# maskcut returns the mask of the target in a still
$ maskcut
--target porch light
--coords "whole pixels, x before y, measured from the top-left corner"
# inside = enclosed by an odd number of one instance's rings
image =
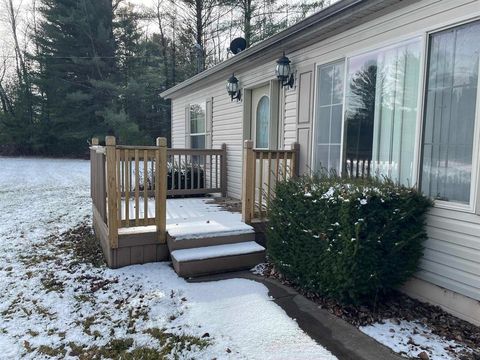
[[[239,88],[239,82],[237,78],[236,78],[233,73],[232,75],[227,81],[226,87],[227,91],[231,98],[231,102],[232,101],[236,98],[238,102],[239,101],[241,100],[241,92]]]
[[[275,70],[276,75],[277,77],[281,82],[282,87],[289,85],[290,88],[293,88],[294,82],[294,77],[292,73],[291,72],[290,64],[291,62],[288,57],[285,56],[284,52],[283,55],[280,59],[278,59],[276,63],[277,63]]]

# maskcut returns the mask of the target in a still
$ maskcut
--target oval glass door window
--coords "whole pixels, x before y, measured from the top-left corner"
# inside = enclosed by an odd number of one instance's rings
[[[256,113],[256,148],[268,149],[269,145],[269,132],[270,114],[270,110],[269,97],[265,95],[266,96],[262,96],[258,103]]]

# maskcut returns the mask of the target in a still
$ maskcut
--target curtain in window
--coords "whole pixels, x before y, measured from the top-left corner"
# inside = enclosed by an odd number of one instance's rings
[[[447,201],[453,201],[467,204],[470,200],[470,196],[472,172],[472,161],[479,64],[480,40],[480,22],[475,22],[431,35],[430,40],[426,103],[424,126],[422,180],[421,184],[423,192],[431,197]]]
[[[373,161],[372,168],[374,172],[404,184],[412,185],[414,155],[418,96],[420,60],[420,44],[418,40],[413,42],[378,53],[377,78],[377,88],[376,92],[372,157]]]
[[[351,176],[362,176],[373,175],[384,176],[401,183],[412,185],[415,135],[418,106],[418,94],[421,46],[421,39],[414,39],[396,46],[383,49],[349,59],[348,68],[346,106],[345,158],[344,171]]]

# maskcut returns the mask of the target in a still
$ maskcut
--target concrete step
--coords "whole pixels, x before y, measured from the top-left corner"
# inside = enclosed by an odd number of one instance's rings
[[[183,277],[192,277],[222,272],[232,271],[251,268],[265,260],[265,248],[261,246],[253,241],[201,247],[196,248],[175,250],[171,252],[172,263],[176,272]]]
[[[176,238],[167,233],[167,243],[170,251],[203,247],[229,244],[245,242],[255,241],[255,232],[240,233],[236,232],[227,233],[223,233],[218,236],[214,234],[209,236],[199,237],[185,238],[186,237]]]

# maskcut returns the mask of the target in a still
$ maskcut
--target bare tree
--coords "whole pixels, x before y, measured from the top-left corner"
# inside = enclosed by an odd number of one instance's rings
[[[17,7],[14,7],[13,0],[3,0],[7,15],[7,19],[11,32],[12,37],[14,44],[15,57],[16,63],[16,67],[17,75],[20,81],[24,81],[27,73],[27,68],[24,59],[23,52],[21,49],[18,37],[18,18],[20,11],[21,1]]]
[[[205,61],[207,51],[207,36],[208,30],[220,15],[214,10],[217,10],[219,6],[219,0],[182,0],[179,2],[180,16],[184,18],[182,22],[188,31],[191,32],[195,42],[192,47],[197,55],[197,72],[204,71],[206,62]]]

